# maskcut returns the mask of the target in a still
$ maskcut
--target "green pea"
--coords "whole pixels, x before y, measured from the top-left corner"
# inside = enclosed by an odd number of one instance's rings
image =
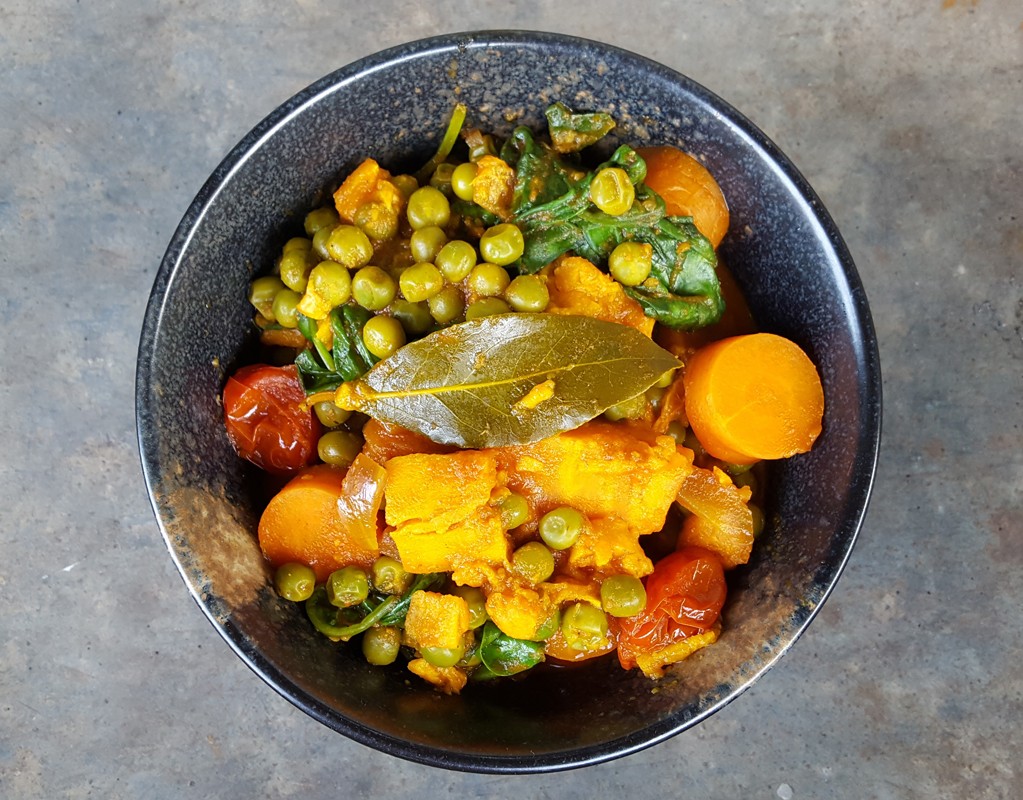
[[[365,323],[362,333],[363,341],[368,350],[377,358],[384,359],[391,355],[406,343],[406,333],[399,320],[389,316],[376,315],[372,317]]]
[[[440,190],[446,194],[449,194],[451,190],[452,176],[456,166],[446,162],[438,165],[430,179],[431,186]]]
[[[282,255],[286,255],[293,252],[309,253],[312,243],[310,239],[305,237],[293,237],[286,242],[282,249]]]
[[[348,301],[352,293],[352,281],[351,276],[347,268],[340,264],[332,261],[323,261],[313,268],[309,274],[305,292],[319,298],[325,307],[334,308]]]
[[[359,228],[353,225],[339,225],[331,233],[327,241],[326,246],[330,258],[349,269],[356,269],[369,263],[373,255],[373,247],[367,235]]]
[[[367,599],[369,592],[369,582],[366,572],[361,568],[354,566],[348,566],[331,573],[326,582],[326,590],[328,601],[333,605],[340,608],[344,608],[357,605]]]
[[[316,231],[312,238],[312,251],[319,260],[326,260],[330,259],[330,254],[327,248],[327,243],[334,229],[332,226],[324,226]]]
[[[275,295],[272,307],[273,319],[284,328],[295,328],[298,323],[298,315],[297,306],[301,296],[295,291],[286,288],[281,290]]]
[[[515,550],[511,559],[512,568],[530,583],[537,584],[547,580],[553,573],[555,565],[553,554],[543,543],[534,541],[525,544]]]
[[[355,459],[361,450],[363,442],[359,435],[345,430],[332,430],[321,435],[317,443],[317,450],[320,460],[327,464],[342,467],[348,467]]]
[[[378,590],[386,594],[397,595],[402,595],[409,589],[414,579],[413,575],[406,571],[400,561],[388,556],[380,556],[374,562],[371,568],[372,584]]]
[[[507,303],[499,298],[493,297],[486,297],[469,305],[465,312],[466,320],[473,320],[488,316],[509,313],[511,310]]]
[[[310,211],[305,217],[304,222],[304,228],[307,235],[311,237],[319,230],[325,227],[332,229],[339,224],[339,215],[334,207],[327,206]]]
[[[437,226],[428,226],[412,232],[409,244],[412,255],[417,262],[434,262],[439,252],[447,242],[447,237],[443,229]]]
[[[601,170],[594,176],[590,188],[590,200],[603,212],[612,216],[618,216],[627,212],[631,207],[635,198],[635,189],[625,170],[618,167],[609,167]]]
[[[475,248],[467,242],[462,240],[455,240],[447,243],[442,247],[433,260],[435,264],[440,270],[446,280],[452,283],[458,283],[468,276],[477,262],[477,256]]]
[[[469,290],[478,297],[495,297],[499,295],[508,287],[510,280],[508,273],[504,268],[496,264],[483,262],[474,267],[466,280]]]
[[[301,292],[305,290],[311,266],[308,259],[308,251],[294,250],[285,254],[282,258],[279,265],[280,277],[286,286],[294,291]]]
[[[341,408],[331,401],[322,401],[314,404],[313,408],[314,412],[321,423],[328,428],[337,428],[350,418],[351,412]]]
[[[608,577],[601,583],[600,592],[602,608],[606,613],[616,617],[631,617],[643,611],[646,605],[646,592],[642,582],[634,576],[622,574]]]
[[[415,303],[400,299],[395,299],[390,306],[390,311],[394,318],[398,319],[406,332],[413,335],[421,335],[427,332],[432,326],[434,321],[428,306],[422,302]]]
[[[736,486],[741,487],[748,487],[755,494],[757,491],[758,485],[758,481],[756,476],[752,470],[746,470],[748,471],[736,475],[733,480]]]
[[[402,293],[406,299],[412,302],[418,302],[426,300],[439,292],[444,287],[444,279],[439,269],[433,263],[424,262],[415,264],[401,273],[399,284]]]
[[[486,597],[483,591],[479,588],[467,586],[456,586],[451,593],[463,598],[466,602],[469,612],[469,621],[470,629],[476,629],[483,625],[487,620],[489,616],[486,610]]]
[[[401,632],[397,627],[372,627],[364,633],[361,644],[362,652],[368,663],[377,666],[385,666],[393,663],[399,655],[402,637]]]
[[[398,233],[399,221],[397,213],[388,206],[379,202],[368,202],[363,204],[356,210],[353,220],[354,224],[370,239],[377,242],[386,241],[393,238]]]
[[[380,268],[375,266],[367,266],[359,270],[352,279],[352,296],[358,304],[370,311],[378,311],[388,306],[394,298],[397,288],[393,278]]]
[[[461,293],[456,287],[448,286],[429,298],[428,305],[431,314],[434,320],[441,324],[448,324],[461,316],[464,310],[464,301]]]
[[[406,211],[408,220],[414,230],[432,226],[445,227],[450,220],[450,204],[446,196],[438,189],[432,186],[424,186],[414,191],[409,198]]]
[[[427,647],[421,648],[420,653],[423,658],[433,666],[442,668],[447,667],[453,667],[462,659],[465,654],[466,648],[464,644],[456,648]]]
[[[607,644],[608,622],[605,613],[600,609],[586,602],[577,602],[568,606],[562,613],[561,630],[568,647],[578,651],[590,651],[599,649]]]
[[[513,310],[520,312],[530,312],[535,313],[542,312],[547,306],[549,302],[549,292],[543,280],[534,275],[519,275],[511,281],[504,293],[504,297]]]
[[[691,428],[688,428],[684,437],[683,445],[693,451],[695,456],[699,457],[707,454],[702,445]]]
[[[272,308],[275,297],[280,290],[287,288],[278,276],[269,275],[260,277],[252,281],[249,292],[249,301],[258,313],[269,320],[274,321]]]
[[[467,162],[457,166],[452,173],[451,182],[451,187],[454,194],[459,198],[465,201],[473,201],[473,181],[475,180],[478,170],[477,165],[471,162]]]
[[[481,256],[487,261],[500,266],[507,266],[521,257],[524,251],[524,238],[519,228],[512,223],[501,223],[486,230],[480,240],[479,246]]]
[[[666,433],[674,439],[677,445],[685,445],[685,440],[688,434],[688,428],[677,420],[673,420],[668,426]]]
[[[565,506],[550,511],[541,518],[539,525],[540,536],[549,547],[555,550],[566,550],[574,544],[585,527],[585,518],[578,510]]]
[[[645,394],[640,394],[635,397],[610,407],[604,411],[604,416],[611,421],[618,421],[624,419],[639,419],[645,414],[646,410],[647,400]]]
[[[649,243],[629,242],[622,243],[616,246],[609,256],[608,265],[610,274],[621,284],[627,286],[637,286],[647,279],[651,273],[653,248]]]
[[[277,592],[284,599],[295,602],[301,602],[307,600],[312,594],[315,588],[316,580],[314,571],[306,565],[294,562],[290,562],[277,567],[274,576],[274,585]]]
[[[520,494],[512,493],[501,501],[498,507],[501,514],[502,524],[506,530],[514,529],[526,523],[530,516],[530,509],[527,499]]]
[[[393,176],[390,181],[398,188],[406,200],[419,188],[419,184],[414,176],[406,174]]]

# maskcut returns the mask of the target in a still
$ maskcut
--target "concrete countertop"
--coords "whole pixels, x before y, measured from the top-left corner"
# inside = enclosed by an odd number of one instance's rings
[[[900,798],[1023,797],[1023,658],[1023,409],[1023,9],[1017,0],[831,0],[782,4],[590,1],[584,13],[569,3],[390,2],[70,2],[9,0],[0,13],[0,551],[0,796],[8,798],[338,797],[507,797]],[[690,732],[629,758],[571,773],[517,778],[459,775],[395,760],[331,733],[272,692],[232,654],[190,599],[162,543],[141,479],[134,426],[132,377],[143,310],[162,253],[187,204],[232,145],[278,104],[320,76],[371,52],[429,34],[485,28],[543,29],[600,39],[649,56],[696,79],[744,112],[793,159],[832,212],[858,264],[879,335],[885,394],[884,441],[873,501],[851,563],[819,617],[789,654],[740,699]]]

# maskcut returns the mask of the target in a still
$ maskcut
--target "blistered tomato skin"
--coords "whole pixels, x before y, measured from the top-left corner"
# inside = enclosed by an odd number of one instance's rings
[[[322,427],[311,410],[304,407],[305,396],[294,365],[282,367],[252,365],[242,368],[228,378],[223,394],[225,422],[228,435],[239,455],[270,473],[287,476],[317,461],[317,443]]]
[[[718,619],[727,591],[721,560],[714,552],[698,547],[686,547],[661,559],[646,581],[647,603],[645,610],[636,616],[613,619],[612,623],[618,635],[618,655],[623,667],[629,670],[636,665],[635,656],[641,653],[653,653],[695,634],[701,633],[712,627]]]

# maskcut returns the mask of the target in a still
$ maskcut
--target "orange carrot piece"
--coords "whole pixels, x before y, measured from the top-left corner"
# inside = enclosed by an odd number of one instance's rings
[[[821,431],[824,406],[823,389],[816,368],[799,346],[782,336],[759,333],[720,340],[697,351],[685,368],[684,381],[686,415],[699,441],[712,456],[730,463],[749,464],[762,459],[778,459],[809,451]]]
[[[259,542],[265,556],[275,567],[288,562],[298,562],[311,566],[320,581],[325,580],[332,571],[351,564],[369,567],[377,554],[375,537],[370,547],[363,536],[352,534],[338,513],[338,502],[347,475],[342,470],[325,465],[316,465],[305,470],[293,479],[272,499],[263,513],[258,528]]]
[[[644,158],[647,166],[646,185],[663,198],[669,215],[678,216],[691,216],[697,228],[716,248],[728,230],[729,222],[729,211],[724,197],[719,186],[708,170],[696,159],[682,151],[670,146],[639,148],[639,155]]]

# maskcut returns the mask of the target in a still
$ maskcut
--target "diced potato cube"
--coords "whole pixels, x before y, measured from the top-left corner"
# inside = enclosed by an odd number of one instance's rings
[[[568,552],[568,559],[563,568],[566,573],[582,576],[591,575],[601,578],[616,574],[628,574],[640,578],[653,572],[653,564],[644,552],[638,538],[620,518],[613,517],[590,519],[588,524]]]
[[[509,546],[498,510],[487,507],[476,509],[474,514],[445,528],[438,528],[427,522],[405,524],[391,531],[390,535],[396,546],[402,563],[406,570],[415,573],[462,571],[469,569],[474,565],[501,565],[507,560]]]
[[[507,476],[508,488],[526,497],[537,514],[541,515],[559,506],[572,506],[591,519],[618,516],[636,536],[660,530],[682,484],[693,468],[687,451],[678,449],[672,437],[654,434],[649,428],[594,420],[576,429],[527,445],[496,449],[499,467]]]
[[[459,596],[419,590],[412,595],[405,623],[405,634],[409,644],[419,649],[430,647],[454,649],[461,646],[464,640],[464,635],[469,629],[469,612],[467,602]]]
[[[411,660],[408,664],[408,669],[413,673],[432,684],[445,694],[458,694],[467,682],[467,674],[456,667],[437,667],[420,658]]]
[[[544,269],[540,274],[545,277],[550,298],[546,311],[550,313],[587,316],[633,327],[650,337],[652,333],[655,319],[647,317],[639,303],[627,295],[621,285],[586,259],[572,256],[561,258],[553,265]]]

